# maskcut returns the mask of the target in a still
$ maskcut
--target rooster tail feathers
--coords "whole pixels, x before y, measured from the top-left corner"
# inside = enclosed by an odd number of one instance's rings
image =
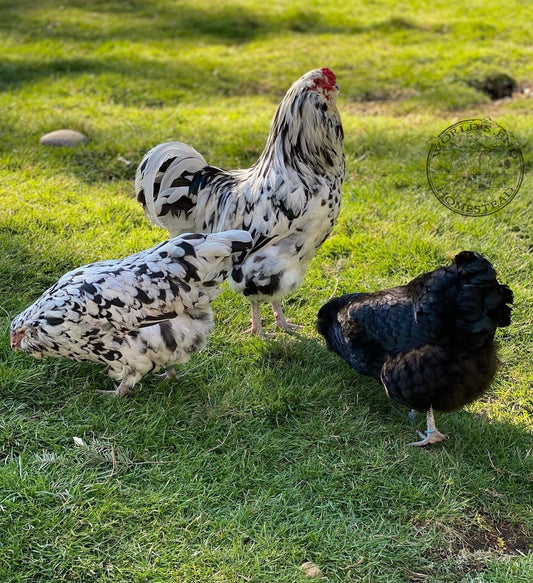
[[[191,180],[194,174],[208,165],[202,155],[189,145],[179,142],[168,142],[156,146],[146,153],[136,172],[135,183],[135,191],[137,200],[142,204],[146,215],[153,223],[166,229],[172,234],[176,235],[193,227],[193,223],[189,217],[196,203],[196,196],[192,197],[190,191]]]
[[[513,292],[507,285],[503,285],[498,282],[494,268],[489,261],[477,253],[469,251],[463,251],[457,255],[455,259],[458,281],[458,294],[456,299],[457,319],[458,326],[463,332],[475,334],[482,333],[493,333],[497,327],[504,327],[510,325],[513,300]]]

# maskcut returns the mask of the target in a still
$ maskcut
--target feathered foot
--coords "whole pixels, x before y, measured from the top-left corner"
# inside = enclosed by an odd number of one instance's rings
[[[423,446],[438,443],[448,439],[447,435],[441,433],[436,427],[433,410],[431,406],[427,412],[427,429],[425,433],[417,432],[422,439],[419,441],[410,443],[409,445],[422,447]]]
[[[272,307],[275,319],[275,323],[280,327],[290,333],[294,333],[298,330],[302,329],[304,326],[294,324],[286,320],[286,319],[283,313],[281,305],[277,302],[272,302]]]
[[[132,388],[123,381],[119,384],[121,385],[116,386],[114,390],[98,390],[96,391],[107,396],[116,397],[122,397],[132,392],[131,390]]]

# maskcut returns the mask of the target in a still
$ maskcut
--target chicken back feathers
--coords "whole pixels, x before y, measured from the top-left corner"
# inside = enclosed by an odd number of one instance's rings
[[[251,253],[230,278],[230,287],[252,299],[274,301],[285,296],[300,285],[309,262],[331,231],[339,213],[345,169],[343,146],[343,130],[336,104],[338,88],[334,74],[328,69],[319,69],[307,73],[292,85],[276,111],[266,145],[257,162],[247,169],[227,171],[207,164],[203,157],[189,145],[178,142],[160,144],[148,152],[137,169],[136,180],[136,194],[148,217],[156,224],[165,228],[174,236],[185,231],[214,232],[229,229],[244,229],[252,235],[254,245]]]
[[[509,326],[513,296],[509,287],[498,282],[492,265],[477,253],[464,251],[456,256],[452,265],[421,275],[406,285],[379,292],[349,294],[332,300],[323,306],[318,313],[318,330],[325,338],[329,349],[336,352],[361,374],[368,375],[382,381],[389,396],[404,405],[420,411],[427,411],[431,408],[447,411],[459,409],[478,398],[488,389],[496,371],[498,363],[494,338],[496,328]]]
[[[110,377],[122,382],[116,394],[125,394],[146,374],[157,368],[187,361],[193,352],[203,348],[214,325],[210,304],[219,292],[219,285],[227,276],[235,260],[242,258],[251,245],[251,236],[243,231],[230,231],[214,234],[185,234],[123,259],[95,262],[73,270],[64,275],[33,304],[17,316],[11,324],[11,346],[29,353],[36,357],[47,356],[67,357],[77,361],[88,360],[107,364]]]

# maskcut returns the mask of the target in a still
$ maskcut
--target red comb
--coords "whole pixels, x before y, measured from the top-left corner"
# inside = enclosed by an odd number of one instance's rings
[[[321,70],[322,74],[326,76],[331,85],[335,85],[336,83],[336,77],[334,73],[328,68],[322,68]]]

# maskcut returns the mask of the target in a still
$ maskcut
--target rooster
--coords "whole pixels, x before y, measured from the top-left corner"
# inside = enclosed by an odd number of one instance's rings
[[[336,104],[339,88],[332,70],[324,68],[308,72],[291,86],[276,111],[266,145],[258,160],[250,168],[228,171],[207,164],[203,157],[189,145],[178,142],[163,143],[150,150],[144,157],[137,170],[135,184],[136,195],[148,218],[175,236],[185,231],[216,232],[231,229],[245,229],[253,238],[252,250],[240,266],[230,274],[229,287],[250,299],[252,310],[252,333],[263,335],[259,301],[269,301],[272,305],[276,324],[289,332],[299,327],[286,320],[279,301],[301,285],[309,262],[332,230],[340,210],[341,190],[345,173],[343,146],[343,130]]]
[[[123,397],[144,375],[161,367],[171,376],[171,365],[188,361],[192,353],[203,348],[214,326],[211,303],[219,292],[219,284],[226,278],[234,260],[238,260],[251,246],[251,236],[243,231],[229,231],[215,234],[185,234],[123,259],[97,262],[74,269],[63,276],[33,304],[13,319],[10,330],[11,349],[25,351],[38,358],[45,356],[67,357],[77,361],[96,361],[107,365],[109,376],[121,382],[114,391],[99,391]]]
[[[498,282],[493,267],[485,258],[474,252],[464,251],[456,256],[452,265],[421,275],[406,285],[372,293],[354,293],[335,298],[324,305],[318,313],[318,331],[325,337],[328,348],[338,354],[360,373],[381,380],[389,397],[414,410],[427,412],[427,428],[425,435],[419,432],[421,439],[411,445],[422,446],[444,440],[448,437],[437,430],[433,410],[448,411],[458,410],[481,396],[490,386],[498,365],[497,353],[494,338],[496,328],[509,326],[513,296],[509,287]]]

